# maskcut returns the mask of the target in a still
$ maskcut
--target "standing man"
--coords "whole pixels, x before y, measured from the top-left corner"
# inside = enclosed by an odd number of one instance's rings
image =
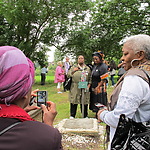
[[[70,67],[71,67],[71,63],[69,61],[69,57],[66,57],[66,60],[63,65],[64,66],[65,76],[65,80],[63,84],[64,89],[64,93],[66,90],[64,86],[66,82],[67,78],[67,74]]]
[[[46,67],[47,66],[45,66],[41,68],[41,85],[45,85],[46,74],[48,71]]]

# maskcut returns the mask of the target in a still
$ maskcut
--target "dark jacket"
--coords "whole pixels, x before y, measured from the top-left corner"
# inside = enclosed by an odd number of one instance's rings
[[[12,128],[0,136],[0,149],[3,150],[62,150],[61,141],[61,135],[58,130],[52,127],[40,122],[36,121],[24,121],[17,125]],[[8,126],[18,121],[17,119],[5,118],[0,118],[0,131],[7,127]]]

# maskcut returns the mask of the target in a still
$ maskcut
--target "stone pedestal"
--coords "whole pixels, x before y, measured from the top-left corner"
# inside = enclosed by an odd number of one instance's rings
[[[72,133],[83,134],[94,135],[98,135],[99,131],[97,120],[98,119],[88,118],[83,118],[79,119],[64,119],[56,126],[61,133]]]

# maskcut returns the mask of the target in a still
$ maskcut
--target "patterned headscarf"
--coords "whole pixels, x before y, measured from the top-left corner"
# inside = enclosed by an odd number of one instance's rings
[[[34,66],[32,62],[26,57],[22,51],[15,47],[11,46],[0,46],[0,103],[10,104],[11,103],[15,100],[17,100],[21,98],[27,94],[32,85],[34,81]]]

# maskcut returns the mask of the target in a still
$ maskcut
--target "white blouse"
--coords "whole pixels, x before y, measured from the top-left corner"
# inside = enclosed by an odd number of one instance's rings
[[[150,120],[150,88],[149,84],[140,77],[135,75],[130,75],[125,77],[123,82],[122,86],[118,99],[117,103],[114,110],[112,111],[103,111],[100,115],[101,120],[110,126],[110,141],[111,141],[114,135],[119,119],[120,114],[125,114],[127,117],[132,118],[137,122],[141,122]]]

